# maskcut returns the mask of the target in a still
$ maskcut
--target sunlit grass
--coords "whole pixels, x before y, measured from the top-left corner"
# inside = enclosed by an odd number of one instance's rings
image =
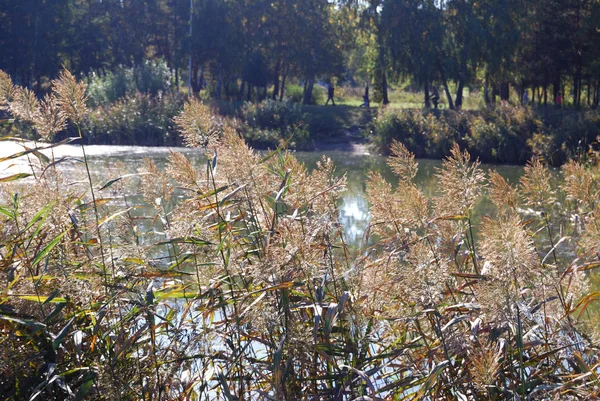
[[[257,399],[296,400],[300,395],[317,399],[462,399],[487,400],[563,398],[596,399],[598,394],[598,326],[592,324],[598,295],[591,290],[589,276],[598,269],[600,176],[596,159],[591,154],[585,164],[570,161],[557,176],[540,160],[531,161],[518,184],[485,172],[471,155],[454,144],[436,174],[441,184],[437,195],[427,197],[413,182],[420,168],[414,155],[402,143],[392,142],[389,164],[399,179],[396,187],[374,172],[366,183],[371,219],[361,249],[348,246],[339,217],[338,200],[347,185],[344,175],[325,157],[311,172],[284,148],[263,155],[252,150],[239,135],[237,122],[217,115],[204,103],[192,99],[175,121],[187,144],[200,146],[206,157],[199,168],[183,154],[171,153],[166,167],[158,167],[151,159],[139,164],[137,171],[98,181],[90,171],[83,146],[79,173],[62,174],[60,164],[66,161],[40,152],[59,146],[48,142],[56,132],[45,130],[39,102],[33,96],[13,96],[13,83],[4,78],[0,83],[0,105],[17,118],[34,124],[39,142],[8,158],[28,157],[29,172],[0,178],[0,273],[4,278],[0,293],[0,393],[11,399]],[[56,83],[58,109],[71,124],[79,124],[86,114],[82,87],[66,71]],[[350,113],[357,122],[371,111],[341,106],[306,108],[333,121]],[[495,210],[474,227],[473,210],[487,187]],[[136,179],[141,183],[133,194],[125,184]]]

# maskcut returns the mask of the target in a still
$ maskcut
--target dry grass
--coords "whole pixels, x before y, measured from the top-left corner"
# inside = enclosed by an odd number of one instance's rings
[[[468,154],[455,146],[439,172],[443,195],[428,200],[412,182],[419,165],[402,144],[395,144],[390,164],[401,179],[396,188],[374,173],[368,183],[372,237],[364,250],[347,248],[336,202],[346,180],[326,158],[311,172],[283,149],[262,157],[247,146],[228,122],[217,120],[208,109],[192,100],[176,120],[190,144],[207,147],[207,165],[199,170],[183,155],[173,154],[166,169],[158,169],[150,160],[139,169],[143,202],[123,190],[127,175],[103,183],[95,182],[87,169],[81,173],[87,180],[63,176],[52,159],[31,160],[35,180],[22,181],[23,176],[4,178],[0,188],[0,273],[4,283],[0,290],[0,391],[7,399],[278,400],[417,400],[595,399],[599,394],[597,326],[588,320],[586,309],[598,296],[590,292],[587,272],[600,266],[597,259],[600,218],[596,197],[599,178],[596,165],[568,164],[558,186],[540,161],[533,161],[516,189],[494,173],[490,180],[492,197],[500,212],[483,220],[479,238],[474,237],[469,216],[488,179]],[[81,87],[66,71],[54,85],[59,89],[54,105],[76,125],[85,113]],[[11,110],[25,110],[17,118],[34,116],[41,137],[48,138],[40,104],[25,95],[5,100]],[[521,199],[532,209],[527,216],[520,211]],[[573,253],[561,253],[561,244],[570,243]],[[186,198],[177,204],[172,194],[184,192]]]

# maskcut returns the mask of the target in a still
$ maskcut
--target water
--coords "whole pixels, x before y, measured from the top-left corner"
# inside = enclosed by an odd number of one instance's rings
[[[332,159],[336,166],[336,171],[340,176],[345,174],[347,178],[347,189],[342,195],[340,202],[340,218],[346,232],[347,242],[352,245],[359,245],[369,221],[368,204],[366,198],[366,184],[370,172],[379,172],[395,186],[397,179],[386,164],[386,160],[383,156],[337,151],[323,152],[295,152],[296,157],[311,170],[324,155]],[[89,163],[96,185],[100,185],[114,178],[124,174],[136,173],[143,164],[144,158],[150,158],[160,167],[165,166],[170,152],[183,152],[200,167],[204,159],[203,153],[199,150],[186,148],[169,148],[125,146],[91,145],[85,147]],[[415,179],[417,185],[426,196],[434,196],[440,193],[437,183],[436,172],[441,166],[441,162],[437,160],[419,159],[419,171]],[[55,160],[66,158],[59,166],[67,177],[75,177],[83,171],[81,147],[77,145],[62,145],[54,149]],[[517,183],[524,170],[521,166],[485,165],[481,167],[487,171],[493,168],[512,184]],[[0,163],[0,173],[2,177],[21,172],[30,172],[26,157]],[[481,216],[492,213],[493,208],[489,200],[483,196],[475,206],[473,221],[476,225]],[[14,142],[5,142],[0,152],[1,158],[23,150],[22,146]],[[129,177],[128,195],[134,195],[138,192],[135,186],[140,181]],[[50,156],[50,151],[45,149],[44,153]]]

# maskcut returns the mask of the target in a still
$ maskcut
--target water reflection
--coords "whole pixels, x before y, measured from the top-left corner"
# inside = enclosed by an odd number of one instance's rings
[[[386,164],[385,157],[366,154],[357,154],[341,151],[330,151],[328,152],[295,152],[296,157],[310,169],[315,168],[317,163],[324,156],[331,158],[335,162],[337,172],[340,176],[345,174],[347,178],[347,189],[342,195],[339,206],[341,222],[345,228],[348,244],[355,246],[359,245],[369,222],[368,204],[366,198],[366,183],[371,172],[378,172],[393,185],[397,185],[397,178]],[[205,159],[202,150],[183,148],[172,148],[92,145],[85,148],[96,182],[101,183],[124,174],[137,172],[142,165],[145,158],[151,158],[160,169],[166,166],[170,152],[183,152],[201,169]],[[436,172],[441,166],[441,162],[437,160],[420,159],[418,173],[414,182],[427,197],[439,195]],[[75,145],[64,145],[54,149],[56,159],[66,157],[69,161],[62,164],[61,169],[65,172],[67,177],[76,177],[76,173],[81,171],[81,148]],[[482,165],[484,170],[495,169],[512,184],[517,183],[524,170],[519,166],[506,166]],[[482,215],[492,213],[493,208],[489,200],[484,197],[476,204],[473,217],[473,223],[478,223]],[[128,196],[133,196],[132,200],[141,202],[141,198],[136,196],[139,192],[139,179],[129,177],[126,189]],[[25,159],[18,163],[12,163],[11,168],[17,168],[22,172],[27,172],[28,166]],[[15,153],[13,148],[4,148],[1,153]],[[137,213],[143,214],[143,210]]]

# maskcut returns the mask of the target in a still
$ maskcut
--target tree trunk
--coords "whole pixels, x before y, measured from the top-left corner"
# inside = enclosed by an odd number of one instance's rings
[[[222,66],[220,64],[219,69],[216,97],[218,99],[222,98],[221,97],[223,82]]]
[[[429,109],[430,107],[430,100],[429,87],[429,83],[426,79],[425,81],[424,88],[424,100],[425,108]]]
[[[238,100],[242,100],[244,92],[245,83],[244,79],[242,79],[240,87],[238,94]]]
[[[192,73],[192,90],[195,95],[199,92],[199,86],[198,77],[199,67],[197,63],[196,62],[193,66]]]
[[[382,73],[382,99],[383,105],[385,105],[389,104],[387,80],[385,70],[383,70]]]
[[[305,84],[303,100],[303,104],[307,105],[311,103],[310,102],[312,97],[312,93],[314,85],[314,79],[313,77],[309,78]]]
[[[588,76],[587,83],[587,103],[588,107],[591,106],[591,77]]]
[[[486,74],[484,82],[484,101],[486,105],[487,106],[491,105],[491,100],[489,94],[489,82],[487,74]]]
[[[251,101],[252,89],[252,83],[251,85],[248,81],[247,86],[247,95],[246,99],[247,101]]]
[[[281,59],[278,59],[275,66],[274,77],[274,85],[273,89],[272,98],[274,100],[276,100],[278,95],[279,95],[279,78],[281,66]]]
[[[282,76],[280,91],[279,97],[279,101],[281,101],[283,100],[285,85],[286,80],[286,76],[285,72]]]
[[[202,63],[200,69],[199,74],[198,91],[202,90],[203,89],[205,85],[204,78],[204,63]]]
[[[553,99],[556,99],[560,90],[561,80],[560,74],[559,74],[555,77],[553,85]]]
[[[454,105],[451,93],[448,86],[447,82],[443,73],[443,70],[442,73],[442,84],[444,88],[444,91],[446,95],[448,103],[448,107],[453,110],[455,108]]]
[[[500,96],[501,100],[507,101],[509,100],[510,92],[510,88],[508,83],[507,82],[503,82],[501,83],[500,92]]]
[[[456,109],[460,110],[462,108],[463,100],[463,95],[464,83],[462,79],[460,79],[458,83],[456,95],[455,105],[454,105]]]

